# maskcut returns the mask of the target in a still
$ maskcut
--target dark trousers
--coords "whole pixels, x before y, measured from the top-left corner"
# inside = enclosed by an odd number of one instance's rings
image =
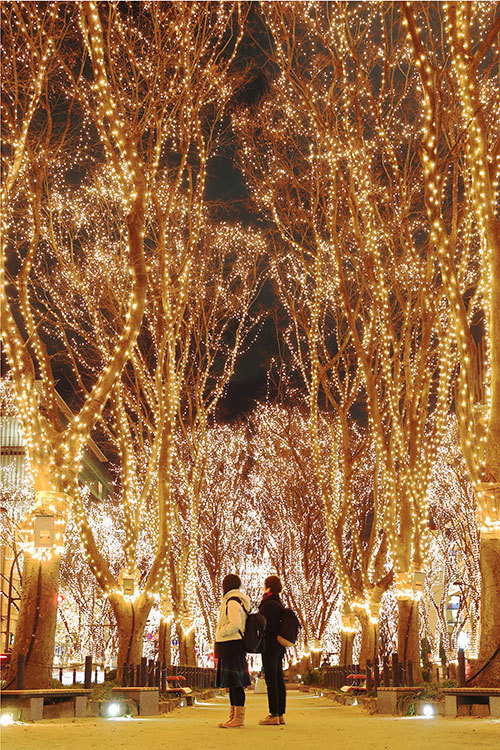
[[[268,696],[269,712],[271,716],[281,716],[285,714],[286,702],[286,694],[283,670],[283,654],[270,652],[262,654],[262,661],[267,689]]]
[[[229,693],[230,703],[232,706],[236,706],[240,707],[245,705],[245,692],[243,687],[229,687]]]

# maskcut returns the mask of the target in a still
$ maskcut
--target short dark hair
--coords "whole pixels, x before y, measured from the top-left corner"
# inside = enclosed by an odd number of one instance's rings
[[[222,585],[224,594],[234,589],[239,589],[241,585],[241,580],[238,575],[232,574],[227,574],[223,580]]]
[[[271,575],[266,578],[264,582],[264,587],[270,589],[271,593],[275,594],[279,594],[282,592],[283,588],[280,578],[276,575]]]

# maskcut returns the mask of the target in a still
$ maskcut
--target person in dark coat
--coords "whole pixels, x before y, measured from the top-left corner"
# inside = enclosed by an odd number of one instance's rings
[[[221,728],[235,728],[244,726],[245,708],[245,695],[244,688],[251,684],[246,657],[246,653],[243,641],[247,615],[250,609],[250,599],[240,590],[241,580],[237,575],[231,574],[225,577],[223,581],[223,596],[219,610],[219,615],[215,638],[215,655],[217,659],[216,686],[229,688],[230,708],[230,715],[228,720],[218,725]]]
[[[264,595],[258,609],[266,619],[263,648],[262,661],[267,688],[269,711],[269,715],[258,723],[262,725],[279,725],[285,723],[284,717],[286,705],[286,692],[283,671],[283,658],[285,654],[285,647],[280,644],[277,639],[281,614],[284,607],[281,601],[282,584],[280,578],[273,574],[264,580]]]

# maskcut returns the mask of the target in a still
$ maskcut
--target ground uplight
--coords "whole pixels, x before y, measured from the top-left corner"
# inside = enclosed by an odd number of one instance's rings
[[[116,717],[120,714],[121,710],[121,705],[118,703],[112,703],[108,705],[107,710],[107,715],[110,717]]]

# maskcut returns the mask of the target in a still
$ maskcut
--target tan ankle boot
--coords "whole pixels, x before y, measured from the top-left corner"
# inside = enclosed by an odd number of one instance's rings
[[[219,723],[218,726],[220,728],[226,728],[227,724],[234,718],[235,710],[235,706],[230,705],[230,714],[228,719],[224,722]]]
[[[277,716],[274,717],[270,715],[269,715],[264,719],[260,721],[259,720],[259,725],[268,726],[273,725],[279,725],[280,723],[279,717]]]
[[[235,706],[235,713],[232,719],[224,724],[224,728],[235,728],[244,727],[245,710],[245,706]]]

